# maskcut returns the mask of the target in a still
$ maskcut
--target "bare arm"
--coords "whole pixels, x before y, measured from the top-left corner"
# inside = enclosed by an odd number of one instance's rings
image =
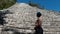
[[[39,20],[39,25],[42,26],[42,20]]]
[[[42,26],[42,15],[39,20],[39,25]]]

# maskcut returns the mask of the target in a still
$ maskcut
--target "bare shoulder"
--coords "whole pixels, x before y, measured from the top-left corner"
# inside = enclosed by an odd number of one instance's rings
[[[42,15],[40,18],[40,21],[42,21]]]

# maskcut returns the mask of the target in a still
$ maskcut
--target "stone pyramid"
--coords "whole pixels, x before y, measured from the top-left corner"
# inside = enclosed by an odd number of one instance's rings
[[[42,14],[42,27],[44,31],[44,34],[60,34],[60,15],[57,15],[59,14],[48,10],[40,9],[36,7],[29,6],[28,4],[24,3],[17,3],[7,9],[8,10],[14,14],[8,14],[4,15],[7,17],[3,19],[8,23],[4,25],[5,27],[9,29],[13,29],[19,32],[26,33],[24,34],[31,33],[33,34],[34,32],[34,25],[37,18],[36,15],[37,12],[41,12]],[[8,33],[9,33],[9,32],[8,31]]]

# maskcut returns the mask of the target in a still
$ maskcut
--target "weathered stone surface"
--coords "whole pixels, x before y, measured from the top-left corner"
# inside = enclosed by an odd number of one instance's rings
[[[16,3],[16,4],[7,9],[8,10],[14,14],[8,14],[4,15],[7,17],[3,19],[8,23],[4,25],[5,29],[6,27],[10,27],[8,28],[9,30],[5,32],[9,33],[10,31],[10,34],[13,34],[15,32],[17,31],[17,33],[21,33],[22,32],[26,34],[29,33],[34,33],[34,25],[37,18],[36,15],[37,12],[41,12],[42,14],[42,27],[44,30],[44,34],[60,34],[59,31],[60,33],[60,15],[57,13],[51,11],[39,9],[38,8],[29,6],[30,5],[23,3],[19,3],[21,4]],[[14,31],[11,31],[12,28]],[[13,33],[12,33],[12,32],[13,32]]]

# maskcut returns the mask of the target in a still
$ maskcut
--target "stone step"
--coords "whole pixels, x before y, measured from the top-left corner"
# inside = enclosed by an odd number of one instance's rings
[[[45,32],[42,34],[60,34],[60,32]]]

